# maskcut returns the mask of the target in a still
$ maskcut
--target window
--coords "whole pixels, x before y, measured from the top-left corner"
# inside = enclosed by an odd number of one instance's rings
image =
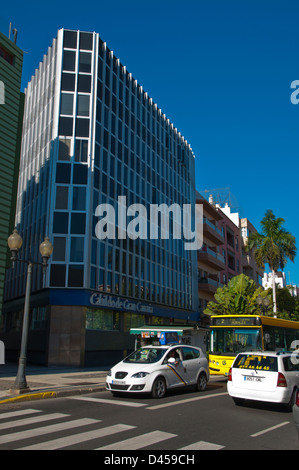
[[[93,34],[91,33],[80,32],[80,49],[88,50],[92,50],[93,42]]]
[[[61,85],[61,89],[67,91],[74,91],[75,89],[75,74],[66,73],[62,73]]]
[[[68,209],[68,187],[62,186],[57,186],[56,189],[56,198],[55,209]]]
[[[121,318],[121,314],[115,310],[110,312],[106,310],[95,309],[91,309],[86,311],[86,329],[93,330],[120,330],[121,324],[120,320]]]
[[[50,285],[50,286],[61,287],[65,287],[65,281],[66,267],[67,266],[58,264],[59,265],[52,264],[51,266]]]
[[[86,52],[80,52],[79,63],[79,72],[90,73],[91,71],[91,54]]]
[[[61,160],[70,160],[70,155],[71,139],[59,139],[59,152],[58,159]]]
[[[89,107],[90,99],[89,95],[78,95],[77,110],[77,114],[80,116],[89,116]],[[67,113],[62,113],[65,114]]]
[[[88,141],[86,140],[80,140],[76,139],[75,148],[75,161],[78,162],[87,162],[88,152]]]
[[[85,211],[86,195],[86,188],[84,187],[73,187],[73,198],[72,209],[74,210]]]
[[[60,233],[67,234],[68,232],[68,213],[66,212],[54,212],[53,223],[53,232],[56,233]]]
[[[64,52],[63,59],[63,70],[66,71],[75,71],[76,52],[74,51],[69,51],[65,50]]]
[[[71,216],[71,233],[74,234],[85,234],[85,228],[86,214],[84,213],[72,213]]]
[[[66,237],[54,237],[53,248],[54,246],[53,255],[53,261],[65,261]]]
[[[198,350],[191,348],[187,347],[183,347],[182,349],[183,355],[183,360],[189,360],[198,358],[200,356],[200,352]]]
[[[13,65],[13,62],[14,56],[1,46],[0,49],[0,57],[1,57],[7,62],[12,65]]]
[[[76,123],[76,136],[81,137],[89,137],[89,119],[85,119],[77,118]],[[68,133],[67,135],[69,135]]]
[[[56,166],[56,183],[70,183],[71,165],[68,163],[57,163]]]
[[[71,262],[83,262],[84,260],[84,238],[82,237],[72,237],[71,240],[70,259]]]
[[[73,184],[87,184],[87,173],[88,169],[86,165],[76,164],[75,163],[73,170]]]
[[[61,96],[61,108],[60,113],[64,115],[72,115],[73,113],[73,94],[68,94],[62,93]]]
[[[73,31],[66,31],[65,29],[64,34],[64,46],[65,48],[69,48],[76,49],[77,47],[77,32]]]
[[[82,75],[80,74],[78,78],[78,92],[82,92],[89,93],[91,90],[91,76],[89,75]],[[70,90],[66,88],[64,88],[62,89],[68,90]]]
[[[68,287],[83,287],[84,279],[84,266],[82,265],[71,265],[69,266],[68,277]]]
[[[66,136],[72,136],[73,132],[73,118],[64,117],[60,117],[59,122],[59,135]]]

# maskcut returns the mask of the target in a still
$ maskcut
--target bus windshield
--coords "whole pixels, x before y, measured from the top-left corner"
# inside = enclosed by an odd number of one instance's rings
[[[243,351],[262,350],[261,332],[259,328],[248,328],[244,329],[238,328],[212,328],[211,335],[211,352],[215,353],[224,354],[236,354]]]

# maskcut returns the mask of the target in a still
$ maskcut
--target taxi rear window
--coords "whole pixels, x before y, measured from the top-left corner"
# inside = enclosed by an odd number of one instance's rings
[[[259,370],[277,372],[278,370],[278,363],[276,357],[259,355],[255,355],[241,354],[236,359],[234,363],[233,368],[244,369]]]

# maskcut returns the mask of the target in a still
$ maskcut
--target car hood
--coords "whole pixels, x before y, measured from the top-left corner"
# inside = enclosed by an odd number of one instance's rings
[[[122,361],[110,369],[113,375],[117,372],[122,371],[122,372],[126,372],[131,375],[138,372],[151,372],[159,366],[159,362],[153,364],[137,363],[127,363]]]

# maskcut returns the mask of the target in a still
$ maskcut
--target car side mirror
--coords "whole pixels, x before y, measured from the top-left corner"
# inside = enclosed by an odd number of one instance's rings
[[[170,357],[169,359],[168,357],[168,363],[175,364],[176,362],[175,358],[174,357]]]

